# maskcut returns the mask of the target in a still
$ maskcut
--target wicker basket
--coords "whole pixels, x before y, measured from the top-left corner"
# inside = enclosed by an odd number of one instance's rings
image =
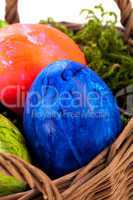
[[[120,135],[114,143],[106,149],[100,154],[91,162],[87,166],[80,169],[59,179],[53,181],[39,169],[29,164],[10,154],[0,153],[0,169],[4,170],[7,173],[17,178],[25,181],[29,187],[25,192],[10,195],[2,197],[0,197],[0,200],[67,200],[133,200],[133,145],[132,147],[133,139],[133,117]],[[124,38],[130,46],[133,46],[133,12],[130,0],[115,0],[119,7],[121,11],[122,24],[125,26]],[[17,0],[6,0],[6,14],[5,19],[10,23],[19,22],[19,18],[17,10]],[[67,23],[66,25],[73,29],[77,29],[80,28],[80,25],[70,24],[72,23]]]

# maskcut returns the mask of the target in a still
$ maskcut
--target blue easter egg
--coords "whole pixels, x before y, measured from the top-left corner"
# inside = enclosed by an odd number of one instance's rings
[[[119,110],[115,100],[109,88],[99,76],[91,69],[79,63],[67,60],[62,60],[49,65],[41,72],[34,82],[27,97],[24,115],[24,124],[25,136],[33,154],[35,159],[41,168],[45,170],[45,172],[53,178],[57,178],[84,166],[106,147],[113,142],[120,132],[121,130],[121,123]]]

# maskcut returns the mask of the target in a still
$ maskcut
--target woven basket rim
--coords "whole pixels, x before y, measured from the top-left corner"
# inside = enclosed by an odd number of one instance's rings
[[[28,183],[28,184],[31,189],[25,192],[9,195],[4,197],[0,197],[0,200],[11,200],[11,199],[15,200],[15,197],[32,196],[30,195],[43,194],[43,199],[47,199],[51,200],[51,198],[57,199],[69,199],[69,195],[73,192],[75,188],[81,187],[83,181],[84,184],[86,177],[89,184],[95,184],[95,180],[99,180],[105,172],[109,170],[111,172],[113,166],[115,166],[115,163],[118,158],[122,157],[122,152],[131,149],[129,153],[133,153],[131,147],[133,140],[133,117],[116,140],[111,146],[107,148],[101,153],[85,167],[82,168],[65,176],[55,180],[51,181],[46,174],[36,167],[22,160],[16,156],[8,153],[0,153],[0,162],[5,170],[13,176],[19,179],[23,180]],[[133,159],[129,159],[127,165],[128,165],[132,162],[133,164]],[[15,170],[11,170],[6,165],[10,165]],[[49,189],[47,194],[46,187],[50,188]],[[56,195],[52,193],[54,189]],[[125,160],[128,158],[122,158]]]

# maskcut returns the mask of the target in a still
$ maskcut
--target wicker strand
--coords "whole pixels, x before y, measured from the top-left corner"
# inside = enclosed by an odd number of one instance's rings
[[[18,8],[18,0],[6,0],[6,4],[5,17],[6,21],[11,24],[14,23],[20,22],[19,21]]]
[[[123,26],[124,24],[125,30],[125,39],[126,41],[130,40],[130,44],[132,40],[133,43],[133,13],[132,4],[130,0],[115,0],[115,1],[117,4],[121,12],[121,22]]]
[[[14,167],[18,173],[22,175],[23,178],[21,179],[23,180],[27,183],[32,190],[26,192],[24,195],[20,196],[20,198],[21,200],[21,197],[26,196],[24,199],[25,200],[26,200],[27,196],[32,196],[36,195],[38,192],[42,193],[42,200],[62,200],[62,198],[57,188],[56,188],[54,183],[49,179],[47,175],[46,175],[40,170],[29,164],[24,161],[21,160],[15,156],[14,155],[2,153],[0,151],[0,158],[2,158],[0,161],[0,166],[4,164],[5,166],[9,164],[12,165],[10,168]],[[9,197],[5,197],[5,199],[12,199],[12,195],[9,195]],[[0,200],[4,200],[4,197],[0,197]],[[15,173],[11,175],[13,176],[16,177],[16,173]],[[1,162],[2,159],[2,164]]]

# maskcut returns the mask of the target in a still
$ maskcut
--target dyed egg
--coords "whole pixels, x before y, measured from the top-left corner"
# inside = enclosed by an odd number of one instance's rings
[[[0,152],[8,153],[13,154],[24,160],[28,162],[30,162],[30,156],[28,151],[26,147],[25,141],[21,133],[20,132],[14,124],[5,117],[4,116],[0,114]],[[2,157],[0,156],[1,161],[0,164],[0,196],[2,196],[1,199],[5,199],[4,198],[3,196],[6,195],[20,192],[25,191],[27,186],[25,182],[20,180],[19,179],[12,176],[11,175],[11,174],[6,172],[5,167],[2,162]],[[10,168],[10,163],[9,161],[9,165],[7,169]],[[13,167],[12,170],[14,170]]]
[[[0,30],[0,99],[3,104],[16,112],[20,112],[25,102],[25,97],[33,81],[39,72],[47,65],[55,61],[62,59],[69,59],[80,62],[84,64],[86,63],[85,58],[79,47],[75,44],[73,40],[63,33],[58,30],[47,25],[36,24],[32,25],[18,24],[14,24]]]
[[[24,137],[23,136],[16,126],[9,120],[7,118],[0,114],[0,152],[3,152],[13,154],[28,162],[30,162],[30,156],[26,146]]]
[[[34,155],[37,162],[52,178],[57,178],[75,170],[85,165],[95,157],[100,152],[106,147],[113,142],[121,130],[121,125],[120,114],[115,100],[110,90],[101,78],[93,71],[84,65],[68,60],[60,61],[51,64],[40,73],[34,82],[27,97],[24,115],[24,124],[25,136]]]

